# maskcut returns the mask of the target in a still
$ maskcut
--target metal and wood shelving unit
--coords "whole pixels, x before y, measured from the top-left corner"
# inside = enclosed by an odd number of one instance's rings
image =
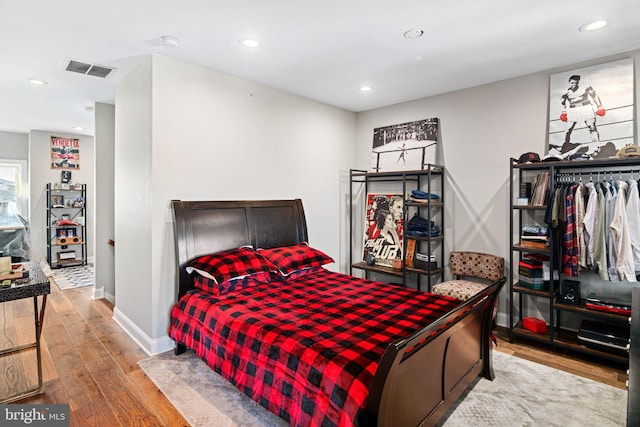
[[[548,249],[539,249],[522,246],[519,238],[521,229],[527,219],[542,225],[546,211],[546,205],[518,205],[513,202],[517,198],[520,183],[534,178],[536,174],[548,172],[550,177],[549,184],[549,191],[554,191],[556,185],[563,177],[574,176],[578,179],[595,180],[613,174],[617,177],[632,174],[640,177],[640,158],[631,158],[604,160],[540,162],[519,165],[515,159],[510,159],[510,227],[509,300],[509,339],[513,342],[515,338],[520,337],[587,354],[626,364],[630,358],[624,352],[604,347],[587,346],[578,339],[577,332],[566,328],[562,321],[563,315],[569,313],[580,318],[590,319],[615,325],[628,327],[628,316],[586,309],[586,299],[581,299],[578,305],[565,304],[561,300],[561,283],[564,277],[559,270],[558,277],[554,278],[554,266],[558,266],[561,260],[560,241],[554,229],[550,227],[550,244]],[[540,254],[549,256],[550,273],[548,290],[533,290],[521,284],[516,277],[519,262],[525,254]],[[541,301],[548,306],[548,317],[544,319],[548,326],[546,333],[536,333],[524,328],[523,323],[528,303],[536,303]],[[588,271],[581,274],[593,274]]]
[[[86,184],[77,184],[63,188],[54,188],[49,182],[46,186],[47,220],[46,226],[47,236],[47,261],[52,269],[87,264],[86,211]]]
[[[407,285],[408,276],[414,275],[417,287],[421,289],[422,278],[426,278],[426,290],[430,291],[432,285],[440,281],[444,281],[444,221],[444,175],[445,171],[443,166],[429,164],[422,170],[387,172],[372,172],[350,169],[350,192],[349,225],[350,245],[349,251],[350,269],[350,275],[354,269],[360,269],[366,272],[381,273],[401,279],[403,287]],[[355,252],[356,248],[363,249],[359,246],[354,244],[354,239],[364,241],[364,229],[356,230],[354,226],[356,215],[364,218],[366,207],[357,209],[361,198],[357,195],[364,193],[364,197],[382,183],[388,183],[397,188],[401,189],[404,200],[403,212],[405,228],[413,214],[417,214],[428,220],[434,218],[441,231],[438,236],[408,236],[403,232],[403,245],[402,268],[398,269],[377,265],[369,266],[362,260],[362,250]],[[426,269],[405,266],[404,261],[408,240],[416,240],[416,250],[431,255],[435,254],[439,260],[438,267],[431,269],[428,263]],[[412,190],[420,190],[439,195],[439,199],[426,202],[415,202],[409,201],[407,195]],[[358,187],[363,193],[356,192],[354,187]]]

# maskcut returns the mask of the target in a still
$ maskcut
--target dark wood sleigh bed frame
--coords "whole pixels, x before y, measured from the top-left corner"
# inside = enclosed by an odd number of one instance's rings
[[[390,344],[381,359],[367,401],[366,424],[380,426],[403,426],[432,425],[436,423],[480,374],[485,378],[493,380],[491,349],[492,312],[505,279],[501,278],[485,290],[436,321],[415,332],[411,337]],[[243,201],[185,201],[173,200],[174,223],[178,285],[178,298],[193,289],[193,277],[186,272],[187,263],[198,256],[248,245],[264,248],[293,245],[308,240],[306,221],[301,199],[289,200]],[[187,350],[183,343],[176,343],[175,354],[181,354]]]

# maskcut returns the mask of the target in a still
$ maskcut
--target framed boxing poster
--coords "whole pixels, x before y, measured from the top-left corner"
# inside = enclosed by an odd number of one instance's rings
[[[634,144],[635,119],[634,114],[634,70],[633,57],[607,63],[550,75],[548,154],[567,159],[608,159],[615,156],[618,150],[624,146]]]
[[[429,164],[436,164],[436,153],[438,133],[438,118],[432,118],[376,128],[373,133],[372,166],[372,171],[376,172],[422,170]]]
[[[51,136],[51,169],[79,170],[80,162],[79,164],[80,154],[80,139]]]

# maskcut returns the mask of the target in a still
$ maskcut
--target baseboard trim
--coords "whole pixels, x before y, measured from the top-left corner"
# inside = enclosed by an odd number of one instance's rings
[[[100,299],[104,298],[104,288],[96,288],[94,284],[93,290],[92,299],[97,300],[95,299]]]
[[[107,299],[110,302],[114,305],[115,305],[115,295],[114,295],[110,293],[104,292],[104,289],[103,292],[103,298]]]
[[[113,314],[113,319],[136,343],[141,349],[150,356],[152,356],[169,351],[174,349],[174,341],[167,336],[161,337],[156,339],[152,339],[116,307],[114,307]]]

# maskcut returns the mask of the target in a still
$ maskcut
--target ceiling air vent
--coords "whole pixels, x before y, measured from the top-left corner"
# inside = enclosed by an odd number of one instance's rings
[[[116,69],[100,65],[91,64],[73,60],[69,60],[65,69],[67,71],[103,78],[107,77]]]

